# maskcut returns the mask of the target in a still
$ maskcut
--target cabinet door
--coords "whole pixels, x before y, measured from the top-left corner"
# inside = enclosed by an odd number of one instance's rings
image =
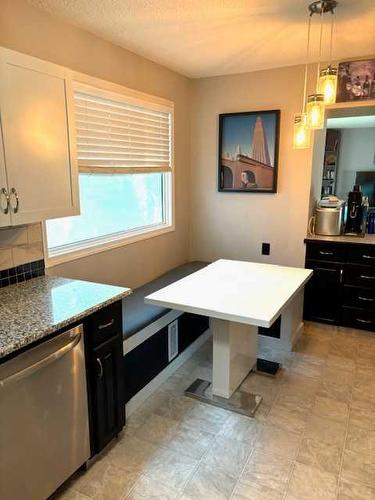
[[[11,224],[9,202],[9,195],[6,175],[4,157],[2,138],[0,132],[0,227],[8,226]]]
[[[78,174],[73,136],[70,132],[71,103],[72,95],[68,74],[68,70],[44,61],[3,49],[1,53],[0,86],[0,105],[6,169],[11,200],[11,214],[12,224],[30,223],[45,219],[78,213]]]
[[[304,315],[305,319],[315,321],[337,324],[340,319],[341,289],[342,275],[343,272],[341,266],[336,266],[330,263],[317,263],[307,262],[306,267],[314,270],[313,276],[305,288]]]
[[[117,336],[98,347],[93,349],[91,363],[92,363],[93,389],[93,398],[94,444],[95,452],[99,451],[123,428],[125,421],[125,405],[123,397],[123,377],[122,342],[121,337]]]

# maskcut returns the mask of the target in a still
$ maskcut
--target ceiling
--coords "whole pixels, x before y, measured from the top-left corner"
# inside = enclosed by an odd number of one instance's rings
[[[308,10],[309,1],[303,0],[76,0],[27,0],[31,4],[105,39],[190,77],[200,77],[238,73],[305,63]],[[340,60],[375,54],[375,0],[338,0],[334,58]],[[311,60],[316,61],[318,56],[319,17],[313,15],[312,34],[312,53]],[[324,46],[328,46],[328,25]],[[325,50],[323,55],[327,60],[329,53]],[[325,17],[328,24],[330,14]]]
[[[351,117],[327,118],[327,128],[339,129],[348,128],[370,128],[375,127],[375,116],[349,116]],[[375,135],[374,138],[375,141]]]

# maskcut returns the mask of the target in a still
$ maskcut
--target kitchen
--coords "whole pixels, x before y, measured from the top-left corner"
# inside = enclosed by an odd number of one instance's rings
[[[3,1],[0,16],[1,73],[0,104],[2,128],[0,246],[0,294],[1,410],[0,490],[2,498],[138,498],[373,498],[374,482],[372,452],[364,443],[373,439],[374,386],[370,375],[374,368],[373,258],[375,240],[366,223],[365,196],[371,200],[372,181],[359,179],[361,194],[354,235],[343,235],[347,224],[341,221],[321,231],[315,208],[326,182],[326,130],[342,130],[337,173],[351,170],[343,164],[346,130],[373,130],[374,99],[327,104],[324,128],[313,131],[310,148],[293,149],[293,122],[303,100],[305,51],[280,66],[268,51],[268,66],[226,68],[210,70],[203,53],[201,62],[185,53],[185,69],[170,61],[160,61],[152,52],[114,38],[111,31],[101,35],[99,27],[118,12],[111,1],[102,20],[98,4],[75,9],[60,2]],[[218,116],[248,112],[280,109],[277,188],[276,193],[241,193],[217,187]],[[337,9],[335,59],[339,61],[374,60],[372,3],[338,5]],[[249,396],[245,410],[223,393],[220,367],[239,368],[230,361],[233,337],[247,340],[241,347],[251,354],[245,362],[239,391]],[[152,171],[136,147],[124,155],[114,132],[129,116],[153,156]],[[363,27],[364,40],[347,44],[341,36],[349,16],[356,16]],[[307,78],[308,93],[314,90],[318,55],[311,55]],[[299,12],[300,47],[306,40],[307,4]],[[211,384],[216,396],[206,390],[183,396],[198,379]],[[373,171],[373,146],[367,161],[353,167],[353,172]],[[118,14],[122,23],[147,23],[138,10],[133,22],[121,8]],[[96,28],[85,23],[85,13],[95,12]],[[276,141],[277,133],[268,137],[270,156],[278,157],[270,137]],[[346,201],[347,185],[333,194]],[[231,293],[253,300],[231,302]],[[226,346],[218,358],[219,335]],[[315,215],[315,228],[308,232],[309,219]],[[272,122],[262,115],[265,133]],[[193,62],[207,69],[187,69]],[[240,160],[251,153],[242,146]],[[152,131],[156,122],[159,132],[157,141]],[[220,56],[212,49],[208,59]],[[347,176],[356,184],[356,172]],[[111,114],[110,122],[98,122]],[[359,126],[343,122],[359,120]],[[116,100],[117,112],[109,109]]]

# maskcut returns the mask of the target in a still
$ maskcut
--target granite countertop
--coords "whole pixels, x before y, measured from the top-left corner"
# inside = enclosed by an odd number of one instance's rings
[[[42,276],[23,283],[0,289],[0,359],[48,335],[82,319],[92,313],[130,294],[132,290],[128,288],[49,276]]]
[[[324,242],[345,243],[364,244],[375,245],[375,234],[367,234],[363,237],[359,237],[346,235],[334,236],[312,235],[307,235],[305,240],[314,241],[320,241]]]

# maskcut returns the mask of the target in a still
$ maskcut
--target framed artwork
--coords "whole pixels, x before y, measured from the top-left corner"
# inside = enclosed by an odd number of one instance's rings
[[[370,60],[364,60],[345,62],[340,63],[338,69],[338,82],[337,87],[336,102],[342,102],[375,99],[375,59]]]
[[[280,110],[247,112],[220,114],[219,119],[218,183],[218,190],[224,192],[246,192],[277,193],[278,154]]]

